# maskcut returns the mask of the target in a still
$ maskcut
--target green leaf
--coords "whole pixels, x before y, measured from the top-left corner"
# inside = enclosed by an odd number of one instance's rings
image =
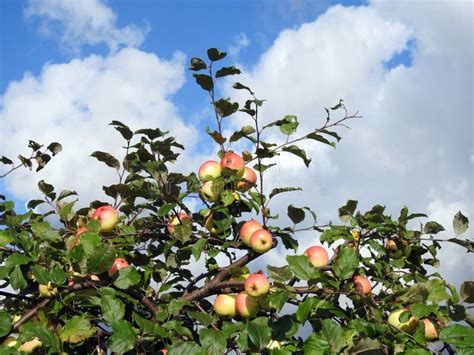
[[[208,126],[205,131],[206,131],[207,135],[208,134],[213,138],[216,143],[221,144],[225,143],[227,139],[222,136],[219,132],[215,131],[211,131]]]
[[[199,239],[193,246],[192,250],[192,254],[196,261],[197,261],[200,259],[202,251],[206,244],[207,244],[206,239]]]
[[[333,264],[333,270],[337,277],[344,279],[349,279],[354,273],[359,264],[359,256],[357,251],[353,248],[346,246],[342,246],[339,251],[335,260]]]
[[[314,297],[310,297],[300,303],[296,312],[296,318],[299,322],[303,324],[306,321],[312,310],[316,305],[318,303],[318,299]]]
[[[287,187],[285,188],[274,188],[270,194],[269,197],[270,199],[279,194],[287,192],[296,191],[302,191],[302,189],[298,187],[299,188],[293,187]]]
[[[206,354],[213,355],[220,355],[224,353],[226,349],[226,337],[224,333],[220,331],[218,331],[211,329],[201,329],[199,333],[200,342],[202,347]]]
[[[237,111],[239,107],[239,105],[237,102],[233,102],[228,99],[219,99],[214,104],[217,114],[222,118],[229,116]]]
[[[60,152],[62,151],[62,146],[61,144],[56,142],[53,142],[48,145],[47,149],[52,152],[53,157],[54,156]]]
[[[307,138],[329,145],[335,148],[337,143],[331,142],[327,139],[319,134],[316,131],[311,133],[306,136]]]
[[[474,252],[474,241],[467,240],[463,240],[456,238],[449,238],[451,239],[447,239],[447,241],[460,245],[464,247],[469,251],[467,252]]]
[[[120,353],[124,353],[131,350],[135,348],[136,340],[136,336],[131,324],[124,320],[119,320],[112,323],[113,335],[109,338],[108,345],[110,351]]]
[[[429,315],[438,311],[438,305],[435,304],[431,305],[419,304],[415,304],[410,307],[410,310],[412,314],[412,315],[419,319],[429,316]]]
[[[462,298],[462,302],[470,303],[474,303],[474,281],[466,281],[464,282],[463,282],[460,289],[460,293]]]
[[[195,342],[188,341],[186,342],[174,344],[170,347],[168,352],[167,355],[189,355],[193,354],[200,355],[202,354],[201,349]]]
[[[54,191],[54,189],[53,185],[47,183],[43,180],[42,180],[38,182],[38,186],[40,191],[44,194],[47,195]]]
[[[345,341],[343,335],[343,328],[338,324],[333,321],[325,318],[322,322],[322,332],[326,337],[328,341],[331,353],[340,353],[340,351],[345,345]]]
[[[195,71],[199,71],[205,69],[207,69],[207,65],[206,64],[202,59],[196,57],[192,57],[194,58],[191,58],[189,70]]]
[[[39,325],[41,326],[35,326],[35,327],[31,329],[32,333],[42,342],[44,347],[48,347],[49,349],[49,353],[59,353],[60,346],[59,341],[59,340],[53,332],[49,328]]]
[[[74,195],[78,195],[76,191],[64,190],[62,190],[57,200],[59,201],[69,196]]]
[[[46,203],[44,200],[35,199],[28,201],[27,208],[30,209],[34,209],[41,204]]]
[[[342,222],[346,223],[348,221],[355,211],[357,207],[358,203],[358,201],[354,200],[348,200],[345,205],[339,208],[339,218],[340,218]]]
[[[36,280],[39,284],[42,284],[47,285],[50,280],[49,270],[39,265],[35,265],[31,267],[31,270]]]
[[[13,161],[8,158],[4,156],[3,155],[0,159],[0,162],[4,164],[8,164],[10,165],[14,164]]]
[[[232,87],[235,89],[240,90],[247,90],[250,94],[254,94],[252,90],[248,87],[238,82],[237,82],[235,83],[234,83]]]
[[[121,168],[120,167],[120,163],[115,157],[108,153],[99,151],[96,151],[91,154],[91,156],[104,163],[108,166],[117,169]]]
[[[248,125],[243,127],[238,131],[235,131],[230,138],[230,142],[234,142],[239,140],[244,137],[248,137],[249,139],[253,140],[253,138],[249,137],[248,136],[254,133],[255,131],[255,129],[251,126]]]
[[[318,355],[329,354],[329,344],[326,338],[323,334],[319,333],[313,333],[308,337],[304,343],[303,347],[303,351],[305,355]]]
[[[103,273],[109,269],[112,265],[115,258],[115,254],[113,249],[103,244],[100,244],[89,257],[87,261],[87,267],[90,273],[95,274],[99,274]]]
[[[10,314],[5,311],[0,311],[0,337],[2,337],[10,333],[10,331],[12,324],[11,318]]]
[[[457,236],[466,232],[469,226],[469,222],[468,218],[461,213],[461,211],[460,211],[454,216],[453,221],[453,227],[456,234]]]
[[[220,77],[224,77],[224,76],[240,74],[241,72],[239,69],[234,66],[230,66],[232,67],[224,67],[218,70],[215,75],[216,78]]]
[[[14,231],[9,229],[1,229],[0,232],[0,246],[2,246],[3,247],[12,242],[15,240],[14,235]]]
[[[64,342],[75,344],[79,343],[92,336],[96,332],[96,328],[91,326],[89,320],[82,316],[75,316],[68,320],[67,320],[59,335],[60,339]]]
[[[40,239],[55,242],[57,242],[61,240],[59,233],[53,230],[48,222],[36,222],[31,224],[32,232],[33,230],[34,235]]]
[[[293,154],[299,157],[303,160],[306,167],[308,167],[311,161],[311,159],[308,159],[304,150],[295,145],[291,145],[289,146],[283,147],[282,150]]]
[[[227,53],[225,52],[221,52],[217,49],[215,48],[211,48],[207,50],[207,53],[209,60],[214,61],[218,61],[226,57]]]
[[[289,218],[291,219],[294,224],[297,224],[301,222],[305,219],[305,213],[303,209],[301,208],[294,207],[293,205],[289,205],[287,209],[287,213]]]
[[[287,256],[286,259],[288,263],[290,269],[296,277],[302,280],[306,281],[311,279],[315,277],[316,273],[316,269],[314,267],[310,262],[307,256],[301,255],[303,256]]]
[[[111,125],[121,134],[124,139],[128,141],[129,139],[130,141],[133,136],[133,133],[128,126],[124,124],[121,122],[113,120],[109,125]]]
[[[266,300],[268,301],[271,306],[275,308],[277,312],[280,312],[281,310],[284,306],[289,298],[289,293],[285,291],[277,291],[266,296]]]
[[[209,75],[201,74],[193,74],[194,79],[195,77],[196,82],[203,90],[208,91],[212,91],[214,87],[213,81],[211,77]]]
[[[117,298],[110,295],[106,295],[101,298],[100,304],[103,318],[110,324],[117,320],[119,320],[123,318],[125,314],[125,307],[123,303]]]
[[[257,349],[261,349],[265,348],[271,339],[271,329],[268,324],[269,319],[265,317],[260,317],[251,321],[247,324],[247,328],[248,336],[250,340],[254,345]]]
[[[276,267],[268,265],[267,268],[269,277],[278,282],[282,282],[283,283],[287,281],[293,276],[291,271],[289,267],[287,266],[280,267]]]
[[[458,324],[454,324],[446,327],[440,332],[439,336],[440,340],[449,344],[453,345],[457,347],[474,347],[474,328],[468,327],[463,326]]]
[[[96,233],[91,232],[87,232],[80,235],[80,244],[82,247],[86,255],[90,255],[94,253],[96,249],[100,246],[103,247],[104,245],[100,236]]]
[[[119,274],[118,278],[114,281],[114,285],[118,288],[122,289],[126,289],[139,283],[141,279],[141,275],[133,266],[129,266],[127,267],[119,270]]]
[[[433,279],[431,280],[430,280],[425,283],[426,287],[427,288],[429,293],[428,298],[429,301],[432,301],[437,303],[444,300],[448,300],[452,297],[447,293],[446,288],[446,282],[443,280],[437,279]]]
[[[10,273],[10,283],[12,288],[16,290],[20,290],[25,289],[28,285],[28,284],[22,273],[20,266],[16,265]]]
[[[440,232],[445,230],[443,226],[438,223],[434,221],[428,221],[424,226],[424,233],[427,234],[436,234]]]

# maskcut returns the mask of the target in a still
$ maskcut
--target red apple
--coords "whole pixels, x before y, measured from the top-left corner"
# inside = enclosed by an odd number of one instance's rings
[[[272,248],[272,243],[273,241],[272,236],[270,232],[264,229],[260,229],[260,230],[255,231],[252,235],[250,239],[250,245],[253,250],[261,254],[266,252]]]
[[[423,319],[424,326],[425,332],[425,337],[429,340],[431,341],[439,339],[438,338],[438,332],[432,321],[431,321],[428,319]]]
[[[119,270],[125,268],[129,266],[128,262],[125,259],[121,258],[116,258],[114,261],[113,265],[109,268],[108,273],[109,277],[111,277]]]
[[[187,225],[191,224],[192,220],[190,216],[184,212],[180,212],[177,216],[175,214],[173,217],[170,221],[167,226],[168,233],[171,235],[174,235],[174,226],[181,224],[183,225]]]
[[[161,349],[160,351],[162,355],[167,355],[168,351],[168,349]]]
[[[216,298],[214,302],[214,310],[216,314],[222,317],[234,317],[236,314],[236,300],[235,296],[226,294],[221,294],[216,297]]]
[[[326,266],[328,264],[329,258],[327,251],[323,247],[319,246],[312,246],[305,250],[304,255],[306,255],[309,259],[313,266],[318,267]]]
[[[198,171],[198,175],[201,181],[204,181],[202,182],[213,180],[221,176],[221,167],[220,165],[217,161],[209,160],[202,164]]]
[[[236,297],[236,309],[240,316],[244,318],[254,317],[258,312],[260,308],[258,300],[250,296],[245,292],[240,292]]]
[[[76,230],[76,231],[75,235],[78,236],[88,231],[88,229],[86,227],[82,226],[80,227]]]
[[[254,170],[250,168],[246,167],[245,166],[244,172],[242,177],[243,181],[241,181],[237,182],[237,189],[240,191],[245,191],[251,189],[255,184],[257,180],[257,176]]]
[[[236,174],[241,177],[244,173],[245,162],[241,156],[232,152],[227,152],[223,157],[220,163],[221,169],[222,167],[222,173],[225,175],[229,175]]]
[[[253,297],[257,297],[265,295],[269,292],[270,284],[266,276],[259,273],[254,273],[248,277],[244,284],[244,288],[248,295]]]
[[[241,227],[239,233],[242,241],[244,245],[250,246],[250,239],[253,233],[257,231],[258,230],[263,229],[263,227],[260,223],[255,220],[251,219],[253,220],[246,221]]]
[[[100,231],[106,232],[113,230],[115,226],[118,222],[119,218],[118,214],[116,210],[110,206],[101,206],[95,210],[92,216],[93,220],[99,220],[100,224],[101,224]]]
[[[219,200],[220,196],[221,193],[223,189],[223,185],[221,183],[217,183],[214,181],[207,181],[202,185],[200,189],[200,193],[203,199],[210,202],[215,202]]]
[[[355,275],[354,278],[355,287],[359,293],[366,295],[370,294],[372,290],[372,286],[367,278],[361,275]]]

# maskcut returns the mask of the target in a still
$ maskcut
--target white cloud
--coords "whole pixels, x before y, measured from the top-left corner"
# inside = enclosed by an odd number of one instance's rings
[[[246,35],[246,34],[242,32],[235,36],[234,35],[233,44],[229,46],[228,51],[231,56],[235,58],[238,57],[239,54],[241,50],[249,46],[250,42],[250,41]]]
[[[18,198],[29,199],[38,194],[35,182],[43,179],[61,189],[74,189],[80,193],[82,203],[87,204],[90,200],[103,198],[102,186],[117,181],[115,172],[88,155],[97,149],[123,157],[123,141],[120,135],[107,124],[114,120],[120,120],[134,129],[154,127],[169,131],[191,148],[197,137],[195,129],[180,118],[171,97],[185,82],[184,55],[178,52],[169,60],[162,59],[153,54],[147,53],[129,47],[107,57],[92,55],[81,60],[77,59],[61,64],[47,64],[38,77],[27,73],[22,80],[10,84],[1,99],[0,118],[2,125],[3,154],[10,157],[22,151],[29,138],[46,144],[55,139],[63,144],[63,152],[53,159],[45,169],[36,174],[21,169],[6,180],[6,188]]]
[[[86,45],[94,46],[102,43],[108,46],[111,51],[115,52],[121,47],[137,47],[142,44],[149,29],[148,24],[141,28],[134,25],[129,25],[119,29],[116,24],[117,15],[101,0],[62,1],[60,0],[30,0],[30,1],[24,12],[26,17],[31,18],[38,18],[40,25],[40,29],[43,35],[57,37],[62,45],[75,53],[79,52],[81,46]]]

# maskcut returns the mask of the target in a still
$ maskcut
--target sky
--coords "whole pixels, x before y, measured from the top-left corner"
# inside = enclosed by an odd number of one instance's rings
[[[214,124],[208,98],[196,85],[187,68],[191,56],[205,57],[206,48],[215,47],[227,51],[226,65],[236,64],[244,72],[237,80],[252,88],[259,98],[267,99],[260,118],[265,122],[291,114],[298,115],[301,131],[315,129],[325,120],[324,107],[332,106],[342,97],[350,112],[359,111],[363,118],[350,122],[351,129],[338,131],[343,138],[337,149],[304,142],[304,148],[314,160],[308,169],[294,156],[283,155],[278,158],[281,165],[269,171],[267,187],[302,186],[306,191],[290,195],[296,206],[312,206],[321,223],[337,219],[337,209],[349,199],[358,200],[362,211],[381,203],[396,217],[403,206],[408,206],[410,211],[427,213],[446,228],[443,238],[453,237],[452,218],[459,210],[472,220],[473,214],[473,32],[473,6],[471,1],[312,1],[308,0],[260,1],[165,1],[85,0],[74,2],[52,0],[6,1],[0,2],[0,154],[11,157],[28,152],[26,146],[29,139],[44,143],[60,141],[64,150],[36,175],[23,169],[0,181],[0,192],[22,207],[27,200],[40,196],[35,185],[41,178],[61,189],[78,190],[83,205],[97,198],[106,200],[101,187],[115,182],[114,174],[88,155],[97,149],[120,155],[120,137],[107,123],[119,119],[134,129],[156,127],[169,131],[186,145],[186,151],[176,164],[176,169],[185,172],[197,171],[200,162],[215,157],[216,148],[202,129]],[[474,275],[474,261],[459,247],[448,244],[441,254],[441,273],[456,286]],[[251,265],[254,270],[283,259],[285,251],[278,248]],[[231,89],[233,78],[218,87],[222,96],[245,101],[244,94]],[[318,243],[315,233],[298,234],[301,254],[307,246]],[[250,122],[240,115],[226,121],[226,133]],[[284,218],[286,209],[281,203],[270,207]]]

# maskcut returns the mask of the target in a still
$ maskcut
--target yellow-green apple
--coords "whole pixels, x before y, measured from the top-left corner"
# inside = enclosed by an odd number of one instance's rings
[[[408,333],[412,333],[416,328],[417,324],[417,319],[413,316],[411,316],[409,320],[405,322],[401,322],[399,318],[402,313],[407,311],[404,309],[399,309],[394,311],[389,315],[388,320],[389,324],[400,330]]]
[[[255,220],[251,219],[251,220],[245,222],[241,227],[239,233],[243,244],[250,246],[250,238],[252,237],[253,233],[259,230],[263,229],[263,227],[260,223]]]
[[[215,181],[207,181],[202,185],[200,189],[200,193],[203,199],[210,202],[214,202],[218,201],[223,190],[223,184]]]
[[[207,181],[213,180],[221,176],[221,167],[220,165],[217,161],[209,160],[202,164],[198,171],[198,175],[200,180],[204,182]]]
[[[260,308],[258,300],[250,296],[245,292],[240,292],[236,297],[236,309],[240,316],[244,318],[254,317],[258,312]]]
[[[99,276],[92,274],[90,276],[89,274],[90,280],[95,281],[100,281],[100,280]]]
[[[21,316],[17,314],[12,317],[12,322],[13,324],[17,322],[21,319]]]
[[[361,275],[355,275],[354,278],[355,287],[359,293],[366,295],[370,294],[372,290],[372,286],[367,278]]]
[[[308,257],[313,266],[318,267],[326,266],[328,264],[329,258],[328,254],[325,248],[324,248],[320,246],[311,246],[305,250],[304,255]]]
[[[359,229],[355,228],[351,230],[351,234],[354,239],[354,240],[358,241],[360,238],[361,233]]]
[[[236,300],[235,296],[226,294],[221,294],[216,297],[216,298],[214,302],[214,310],[216,314],[222,317],[228,317],[230,318],[235,316],[236,314]]]
[[[259,297],[267,294],[270,288],[270,284],[266,276],[260,273],[254,273],[247,278],[244,284],[244,288],[248,295],[255,297]]]
[[[265,347],[268,349],[280,349],[282,347],[283,343],[275,340],[271,340],[267,346]]]
[[[268,231],[264,229],[260,229],[260,230],[255,231],[252,235],[250,239],[250,245],[253,250],[261,254],[266,252],[272,248],[272,242],[273,242],[271,233]]]
[[[129,266],[129,264],[125,259],[121,258],[116,258],[114,261],[113,265],[109,268],[108,273],[108,274],[110,277],[114,275],[119,270],[125,268]]]
[[[18,339],[12,336],[10,336],[6,338],[2,343],[3,346],[12,347],[17,347],[18,343]]]
[[[29,353],[33,353],[36,349],[42,346],[42,342],[37,338],[36,337],[30,341],[24,343],[20,346],[18,350],[21,352]]]
[[[208,213],[205,217],[205,221],[204,226],[211,234],[217,234],[219,233],[219,229],[215,226],[214,222],[214,218],[212,213]]]
[[[403,256],[407,257],[410,255],[411,251],[411,247],[409,243],[405,240],[400,240],[396,241],[392,239],[389,239],[386,244],[387,254],[388,252],[389,257],[393,258],[394,259],[399,259]]]
[[[51,297],[56,296],[58,293],[58,289],[53,287],[49,281],[47,285],[41,284],[38,286],[40,297],[48,298]]]
[[[172,219],[169,222],[167,226],[168,233],[171,235],[174,235],[174,226],[181,224],[182,225],[187,225],[191,224],[192,220],[190,216],[183,212],[181,212],[176,215],[174,215]]]
[[[255,184],[257,180],[257,176],[254,170],[248,167],[245,167],[244,172],[242,177],[242,181],[237,182],[237,189],[240,191],[245,191],[251,189]]]
[[[95,220],[99,220],[101,226],[99,231],[107,232],[113,230],[115,226],[119,221],[119,217],[117,211],[113,207],[106,205],[108,206],[102,206],[96,209],[91,217]]]
[[[426,338],[431,341],[439,339],[438,338],[438,332],[433,322],[428,319],[422,319],[423,323],[424,323],[425,335]]]
[[[229,175],[236,174],[241,177],[244,173],[245,162],[241,156],[237,154],[232,152],[229,152],[225,154],[221,160],[220,165],[222,169],[222,173],[225,175]]]

